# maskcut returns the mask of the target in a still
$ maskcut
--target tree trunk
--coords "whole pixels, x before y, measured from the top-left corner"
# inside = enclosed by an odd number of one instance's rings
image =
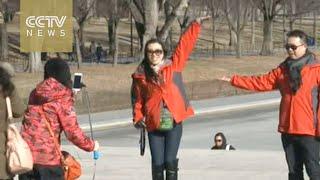
[[[283,18],[282,16],[283,20],[282,18],[283,32],[283,44],[285,44],[287,39],[286,36],[287,32],[286,27],[286,18],[283,14]],[[285,1],[283,4],[284,8],[283,12],[284,15],[285,13],[285,10],[286,6],[285,5]]]
[[[229,31],[230,37],[229,46],[233,46],[232,47],[236,46],[237,42],[237,38],[236,31],[235,33],[232,29],[231,31],[231,27]]]
[[[113,56],[115,49],[115,38],[114,33],[115,35],[114,30],[114,21],[113,17],[110,17],[108,21],[108,28],[109,44],[109,53],[113,58]]]
[[[293,30],[294,20],[290,19],[289,22],[289,26],[291,32]]]
[[[147,41],[151,39],[156,37],[156,31],[158,20],[158,12],[159,8],[158,5],[158,1],[154,0],[143,0],[145,7],[145,32],[143,38],[142,55],[144,54],[144,47]]]
[[[313,14],[314,15],[313,30],[314,43],[316,44],[314,44],[316,48],[317,46],[317,13],[315,10]]]
[[[216,33],[216,25],[215,24],[216,22],[213,16],[212,21],[212,30],[213,28],[212,35],[212,56],[214,57],[215,56],[216,42],[216,35],[215,37]]]
[[[237,37],[236,52],[236,58],[240,58],[241,56],[241,31],[237,32]]]
[[[82,64],[82,55],[80,45],[79,35],[79,31],[75,31],[74,33],[75,39],[76,50],[78,63],[77,62],[78,70]]]
[[[254,48],[255,46],[255,23],[256,11],[255,7],[252,7],[251,16],[251,38],[250,45],[251,43],[251,48]]]
[[[84,41],[83,37],[84,27],[84,22],[80,22],[79,25],[79,30],[78,34],[80,34],[78,36],[80,48],[82,51],[80,52],[83,53],[85,52],[81,52],[84,50]]]
[[[7,29],[7,25],[4,21],[1,25],[1,44],[2,42],[1,49],[1,56],[2,60],[8,60],[8,54],[9,56],[8,49],[8,38]]]
[[[135,20],[135,25],[136,29],[139,39],[139,49],[142,53],[143,49],[143,36],[145,31],[145,27],[144,24],[140,23],[136,21]]]
[[[29,64],[28,68],[29,66],[28,72],[32,73],[39,72],[42,70],[41,56],[41,52],[30,52],[29,55]]]
[[[114,41],[115,47],[113,57],[113,67],[115,67],[117,65],[118,61],[118,21],[115,25],[114,34],[115,39],[114,37],[115,43]]]
[[[265,19],[263,25],[263,41],[262,48],[260,54],[263,55],[267,56],[272,54],[273,52],[273,36],[272,32],[273,28],[273,22],[271,18],[271,20]]]

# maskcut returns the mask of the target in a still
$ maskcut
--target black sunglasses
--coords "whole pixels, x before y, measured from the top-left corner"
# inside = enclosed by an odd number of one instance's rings
[[[147,50],[147,53],[151,55],[154,54],[158,56],[162,54],[163,54],[163,50],[159,49],[157,49],[153,51],[151,50]]]
[[[290,44],[286,44],[285,47],[286,50],[292,49],[294,51],[299,47],[304,45],[305,44],[298,45],[298,46]]]
[[[215,142],[221,142],[223,140],[220,139],[216,139]]]

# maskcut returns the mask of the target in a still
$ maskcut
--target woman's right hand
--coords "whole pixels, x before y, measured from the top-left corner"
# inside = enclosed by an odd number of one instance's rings
[[[94,151],[98,151],[100,147],[99,142],[95,140],[94,143]]]
[[[228,76],[224,76],[220,78],[219,79],[219,80],[229,82],[231,81],[231,78],[227,77]]]
[[[143,120],[141,120],[139,121],[134,123],[134,127],[138,129],[143,128],[147,127],[146,126]]]

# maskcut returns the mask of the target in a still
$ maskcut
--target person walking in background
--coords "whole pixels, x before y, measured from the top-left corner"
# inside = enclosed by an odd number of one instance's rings
[[[92,59],[90,59],[92,64],[93,62],[94,64],[94,62],[96,58],[96,45],[94,41],[91,41],[90,46],[90,50],[89,48],[90,52],[90,58]]]
[[[57,152],[55,147],[54,140],[49,131],[46,125],[46,121],[48,121],[55,136],[60,144],[61,133],[65,132],[66,138],[78,147],[86,151],[91,151],[98,150],[99,146],[98,142],[93,140],[86,136],[84,132],[80,128],[77,119],[76,113],[74,109],[74,95],[72,91],[72,85],[70,69],[66,62],[58,58],[54,58],[46,62],[44,69],[44,80],[37,85],[30,95],[27,109],[24,118],[21,130],[22,136],[29,146],[33,155],[34,163],[34,170],[18,176],[20,180],[29,180],[33,179],[40,180],[64,180],[64,172],[60,160],[60,156]]]
[[[225,136],[222,132],[219,132],[215,135],[214,140],[215,144],[214,145],[211,149],[212,150],[227,150],[227,151],[231,150],[235,150],[235,149],[232,145],[228,144],[227,145],[227,140]]]
[[[262,91],[270,91],[276,89],[280,91],[281,95],[280,112],[278,130],[281,134],[281,138],[287,161],[289,171],[288,175],[290,180],[303,180],[303,165],[305,165],[307,173],[311,180],[320,180],[320,170],[319,159],[320,144],[318,139],[320,135],[319,87],[320,83],[320,60],[312,53],[308,50],[307,41],[307,36],[302,30],[294,30],[288,33],[287,43],[285,47],[289,56],[280,65],[266,74],[258,76],[244,76],[234,75],[231,79],[225,76],[220,79],[228,81],[234,86],[249,90]]]
[[[182,134],[182,122],[187,118],[194,114],[193,110],[187,99],[182,80],[182,72],[190,55],[200,33],[201,26],[201,22],[210,17],[202,17],[191,23],[180,39],[176,49],[173,53],[171,60],[166,59],[166,53],[164,45],[156,39],[152,39],[147,42],[145,48],[145,57],[132,76],[133,80],[132,85],[133,121],[135,128],[142,128],[146,125],[148,133],[149,143],[152,159],[152,180],[163,180],[165,171],[167,180],[177,180],[178,163],[177,154]]]
[[[97,48],[96,46],[96,51],[97,63],[99,64],[101,60],[103,48],[102,50],[101,42],[100,44],[99,42]]]
[[[22,116],[25,109],[25,106],[20,98],[18,94],[18,90],[13,83],[11,79],[14,75],[14,68],[8,63],[5,62],[0,64],[0,92],[1,96],[0,101],[0,116],[2,120],[0,122],[0,151],[2,152],[0,155],[0,179],[13,179],[14,175],[8,172],[7,167],[7,159],[5,154],[6,150],[6,141],[7,143],[6,134],[9,123],[13,123],[12,122],[8,122],[7,108],[5,98],[8,97],[10,98],[11,102],[13,116],[14,118],[18,118]]]

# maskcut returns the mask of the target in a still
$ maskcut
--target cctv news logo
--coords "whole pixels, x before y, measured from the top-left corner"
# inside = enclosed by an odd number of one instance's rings
[[[44,36],[49,37],[54,37],[59,36],[57,37],[62,37],[66,36],[66,32],[65,29],[63,29],[67,16],[28,16],[25,22],[27,27],[26,32],[26,36],[29,37],[35,36],[42,37]]]

